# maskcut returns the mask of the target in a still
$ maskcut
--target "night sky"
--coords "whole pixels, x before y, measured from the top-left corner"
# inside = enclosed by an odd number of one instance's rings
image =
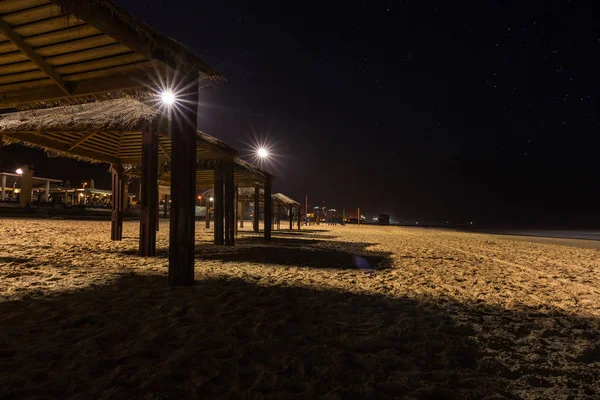
[[[302,202],[306,192],[311,204],[354,210],[359,206],[366,217],[387,211],[394,219],[429,221],[574,225],[600,224],[597,99],[599,38],[591,2],[559,1],[476,1],[470,2],[380,1],[251,1],[200,1],[116,0],[117,4],[162,32],[184,43],[221,73],[228,81],[201,94],[199,128],[229,143],[246,155],[253,137],[268,138],[278,156],[277,164],[268,167],[276,176],[274,188]],[[31,157],[40,176],[70,179],[73,184],[94,175],[97,186],[110,187],[106,166],[92,167],[66,160],[47,159],[30,150],[8,151],[13,163]]]

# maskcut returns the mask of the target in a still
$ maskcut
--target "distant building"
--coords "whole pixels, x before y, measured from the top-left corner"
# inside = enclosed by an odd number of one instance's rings
[[[380,214],[378,218],[378,224],[381,225],[390,225],[390,215],[388,214]]]

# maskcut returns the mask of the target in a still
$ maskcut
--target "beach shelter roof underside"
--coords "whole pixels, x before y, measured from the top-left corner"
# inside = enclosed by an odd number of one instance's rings
[[[18,143],[33,147],[43,148],[54,155],[74,158],[94,162],[103,162],[121,164],[136,164],[142,161],[142,129],[146,126],[157,128],[159,139],[159,162],[165,163],[171,160],[171,141],[168,130],[168,118],[162,111],[145,103],[129,98],[122,98],[104,101],[42,109],[34,109],[0,115],[0,133],[5,143]],[[197,160],[232,158],[236,151],[219,140],[198,130],[197,135]]]
[[[242,160],[236,157],[233,161],[234,165],[234,183],[241,188],[248,188],[258,186],[263,187],[268,174],[253,165]],[[218,160],[199,160],[196,175],[196,186],[198,190],[208,189],[214,187],[214,172],[215,164],[221,162],[226,159]],[[170,185],[171,177],[169,167],[169,163],[164,163],[159,172],[159,181],[164,185]],[[133,171],[134,175],[140,172],[137,166],[137,171]]]
[[[108,0],[0,0],[0,108],[22,107],[28,108],[52,105],[57,101],[70,101],[82,97],[118,98],[128,91],[146,87],[156,87],[156,78],[167,71],[184,70],[186,74],[197,75],[207,81],[220,79],[219,75],[207,64],[181,44],[159,33],[147,25],[137,21]]]

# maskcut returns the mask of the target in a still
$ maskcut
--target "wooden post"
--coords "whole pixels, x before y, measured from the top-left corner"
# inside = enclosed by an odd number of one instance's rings
[[[289,209],[289,229],[292,230],[293,228],[293,208],[290,204]]]
[[[238,225],[239,211],[240,205],[238,201],[238,188],[236,184],[234,194],[234,229],[235,237],[237,237],[238,233]]]
[[[129,187],[127,179],[123,179],[123,186],[122,205],[122,210],[123,212],[127,211],[127,210],[129,206],[129,202],[128,189]]]
[[[147,257],[156,255],[156,236],[158,212],[157,201],[158,203],[158,133],[155,126],[147,123],[142,130],[142,166],[141,189],[140,231],[139,244],[139,250],[140,256]]]
[[[172,112],[171,127],[172,154],[177,156],[172,158],[171,181],[170,245],[169,256],[169,284],[174,285],[193,285],[194,277],[195,235],[195,208],[196,174],[197,107],[198,95],[197,72],[194,72],[180,80],[182,91],[178,95],[185,106],[179,107],[176,114]]]
[[[257,185],[255,188],[254,199],[254,221],[253,228],[254,232],[259,232],[260,207],[260,189]]]
[[[224,245],[224,209],[223,211],[224,203],[224,194],[223,190],[224,182],[223,166],[219,162],[215,164],[214,171],[214,242],[215,245]]]
[[[21,186],[19,195],[19,199],[20,207],[25,207],[30,205],[32,198],[32,193],[33,177],[34,171],[27,166],[22,167],[23,172],[20,179],[21,183]]]
[[[164,198],[164,205],[163,214],[164,218],[167,218],[168,214],[169,200],[169,195],[165,195]]]
[[[111,226],[111,240],[116,241],[122,241],[123,205],[122,196],[123,198],[125,184],[123,178],[123,170],[121,165],[117,164],[112,164],[111,168],[112,176],[112,203]],[[65,197],[65,204],[66,202],[66,195]]]
[[[297,222],[297,227],[299,231],[301,228],[301,209],[299,206],[296,211],[297,211],[297,216],[296,214]]]
[[[0,200],[4,200],[5,199],[6,189],[6,175],[4,175],[2,176],[1,187]]]
[[[281,230],[281,220],[282,208],[281,204],[278,204],[277,207],[277,230]]]
[[[361,220],[360,216],[361,216],[360,212],[360,208],[358,208],[358,216],[357,223],[359,227],[360,225],[360,220]]]
[[[264,234],[265,240],[271,240],[271,235],[272,213],[272,206],[271,187],[272,183],[270,174],[269,176],[268,174],[265,180],[264,195]]]
[[[156,229],[157,233],[159,231],[160,221],[160,206],[159,208],[160,200],[160,195],[158,191],[158,181],[157,184],[157,190],[156,195],[157,193],[156,204]]]
[[[206,214],[205,219],[206,229],[208,229],[210,228],[210,224],[211,212],[210,203],[209,199],[206,199]]]
[[[45,187],[44,200],[47,204],[48,203],[50,198],[49,199],[50,193],[50,181],[46,181]]]
[[[234,183],[234,166],[233,161],[227,161],[224,167],[224,185],[225,191],[224,191],[225,229],[225,245],[229,246],[233,246],[235,241],[235,227],[236,223],[235,218],[235,195],[236,189]]]
[[[245,207],[245,201],[241,201],[240,204],[240,228],[244,228]]]

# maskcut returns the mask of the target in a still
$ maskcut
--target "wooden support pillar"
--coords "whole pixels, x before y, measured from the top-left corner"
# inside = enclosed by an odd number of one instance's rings
[[[221,163],[216,163],[214,170],[214,241],[214,245],[224,245],[224,191],[223,193],[224,185],[224,175]]]
[[[240,228],[244,228],[245,207],[245,201],[241,201],[240,204]]]
[[[208,199],[206,201],[206,208],[205,225],[206,229],[208,229],[210,228],[211,210],[210,203]]]
[[[179,107],[176,113],[172,113],[171,124],[171,153],[177,156],[172,158],[171,179],[170,243],[169,258],[169,285],[192,285],[194,280],[195,230],[196,175],[197,108],[198,94],[197,72],[193,71],[180,82],[182,90],[177,96],[185,106]]]
[[[238,199],[239,191],[237,185],[235,186],[234,197],[234,233],[236,238],[238,234],[238,222],[240,205]]]
[[[129,191],[128,193],[129,186],[127,182],[127,179],[123,179],[123,185],[122,206],[122,211],[125,212],[129,207],[129,195],[128,197]]]
[[[289,211],[289,229],[292,230],[293,228],[293,208],[290,204]]]
[[[46,181],[45,187],[44,200],[47,204],[49,202],[50,198],[50,181]]]
[[[164,198],[163,218],[167,218],[168,214],[169,200],[169,195],[165,195]]]
[[[140,231],[139,246],[139,255],[145,257],[156,255],[156,236],[158,213],[158,186],[157,182],[158,176],[158,133],[155,126],[151,124],[147,124],[142,130],[142,166],[141,189]]]
[[[5,200],[6,188],[6,175],[3,175],[2,178],[1,185],[0,200]],[[1,146],[1,141],[0,144]]]
[[[297,208],[297,216],[296,214],[297,222],[297,227],[299,231],[301,228],[301,208]]]
[[[272,201],[271,190],[272,184],[270,175],[267,175],[265,180],[264,193],[264,234],[265,240],[270,240],[271,238],[272,211]]]
[[[259,232],[260,209],[260,189],[257,185],[255,188],[254,199],[254,211],[253,228],[254,232]]]
[[[160,195],[158,191],[158,181],[157,184],[157,190],[156,195],[157,193],[156,202],[156,229],[157,233],[159,231],[160,223],[160,206],[159,208],[160,200]]]
[[[27,166],[23,166],[22,169],[23,172],[20,179],[21,185],[19,196],[19,203],[20,207],[24,207],[29,206],[32,200],[32,195],[33,177],[34,171]]]
[[[124,194],[124,189],[125,185],[123,177],[123,170],[121,165],[117,164],[112,164],[111,168],[112,176],[112,203],[111,226],[111,240],[116,241],[122,241],[123,203],[122,198]],[[65,204],[66,202],[66,194],[65,196]]]
[[[234,169],[233,161],[229,162],[226,162],[224,166],[224,200],[225,222],[225,245],[229,246],[233,246],[235,241],[235,207],[234,209],[235,201]]]
[[[278,204],[277,207],[277,217],[276,221],[277,226],[277,230],[281,230],[281,219],[282,209],[281,204]]]

